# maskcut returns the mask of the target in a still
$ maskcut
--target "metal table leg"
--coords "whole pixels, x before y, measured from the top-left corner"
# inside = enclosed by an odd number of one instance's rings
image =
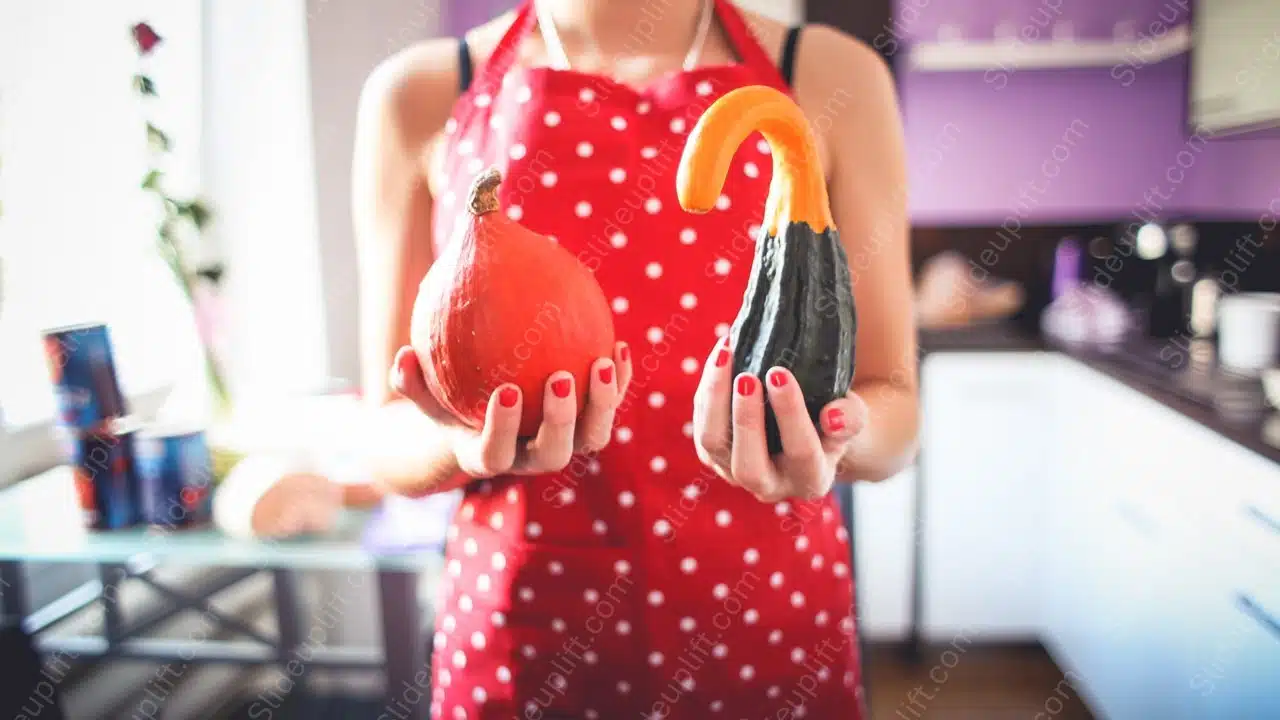
[[[124,626],[123,616],[119,602],[119,594],[124,581],[129,577],[127,568],[121,565],[109,564],[99,565],[100,580],[102,587],[101,600],[104,622],[104,636],[109,646],[114,646],[122,637]]]
[[[298,593],[296,572],[286,569],[273,569],[275,609],[279,636],[277,650],[281,670],[291,681],[291,694],[301,717],[309,717],[309,694],[307,690],[307,666],[299,652],[304,632],[300,616],[301,601]]]
[[[0,565],[0,622],[6,626],[20,624],[29,613],[29,600],[26,587],[24,568],[22,562],[10,561],[2,561]]]
[[[29,612],[27,592],[27,574],[23,572],[22,563],[9,560],[0,563],[0,620],[6,625],[12,624],[16,625],[27,619]]]
[[[385,696],[388,715],[399,717],[425,717],[431,694],[430,670],[427,664],[423,626],[417,591],[418,572],[382,570],[377,573],[384,649],[386,658],[386,685]]]

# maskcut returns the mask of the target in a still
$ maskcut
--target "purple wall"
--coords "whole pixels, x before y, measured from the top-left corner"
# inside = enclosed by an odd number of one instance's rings
[[[1178,74],[1165,68],[1146,68],[1127,89],[1109,77],[1109,70],[1016,72],[1001,91],[981,73],[907,74],[901,91],[910,164],[913,221],[925,224],[985,224],[1014,214],[1025,222],[1082,222],[1126,216],[1143,198],[1143,193],[1159,181],[1183,144]],[[1176,210],[1191,203],[1191,182],[1160,190],[1171,199],[1159,203]]]
[[[1103,38],[1112,36],[1117,23],[1129,23],[1136,33],[1150,32],[1151,23],[1175,24],[1186,18],[1191,0],[897,0],[893,34],[906,42],[937,40],[940,26],[951,25],[960,28],[962,38],[973,40],[992,39],[995,26],[1006,22],[1017,28],[1049,22],[1070,22],[1076,37]]]
[[[970,73],[905,73],[901,87],[911,173],[913,222],[926,225],[997,224],[1014,217],[1023,223],[1090,222],[1122,219],[1142,207],[1166,216],[1192,216],[1208,219],[1251,219],[1280,201],[1280,136],[1191,141],[1185,129],[1186,57],[1134,70],[1131,85],[1123,85],[1109,69]],[[1117,21],[1132,22],[1137,32],[1148,32],[1152,22],[1183,21],[1182,0],[899,0],[898,20],[889,31],[904,42],[936,39],[941,24],[959,24],[966,39],[990,38],[995,24],[1006,21],[1023,28],[1070,20],[1077,36],[1108,36]]]
[[[485,22],[515,7],[519,0],[438,0],[445,8],[445,20],[443,30],[445,34],[457,36],[469,29]]]
[[[918,224],[997,224],[1012,216],[1023,223],[1094,222],[1125,218],[1142,205],[1171,216],[1190,215],[1212,219],[1246,219],[1263,211],[1280,193],[1280,137],[1226,140],[1190,144],[1184,127],[1186,58],[1134,70],[1132,85],[1123,85],[1109,69],[978,73],[906,73],[901,92],[910,162],[913,221]],[[1187,0],[898,0],[897,20],[878,41],[907,43],[935,39],[944,23],[959,26],[967,39],[991,38],[996,24],[1005,23],[1048,37],[1053,23],[1070,22],[1076,37],[1110,37],[1117,23],[1130,23],[1136,33],[1145,33],[1185,21]],[[456,35],[515,6],[519,0],[442,0],[447,5],[446,32]],[[1184,172],[1177,163],[1191,164]]]

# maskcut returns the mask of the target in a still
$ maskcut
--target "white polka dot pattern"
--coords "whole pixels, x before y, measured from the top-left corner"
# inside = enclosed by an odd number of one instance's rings
[[[714,340],[730,333],[750,271],[774,160],[768,143],[755,133],[735,152],[712,213],[685,213],[675,192],[675,170],[700,108],[741,83],[776,83],[776,70],[736,65],[669,74],[638,90],[577,73],[538,68],[511,71],[497,83],[477,75],[469,103],[445,123],[441,169],[432,166],[432,182],[441,188],[433,215],[435,249],[443,249],[464,208],[471,178],[490,165],[505,173],[499,194],[506,217],[551,238],[591,269],[605,294],[618,336],[632,349],[633,377],[604,450],[574,457],[560,473],[513,478],[499,477],[472,483],[449,531],[434,633],[430,717],[458,719],[521,716],[600,718],[653,717],[659,694],[683,693],[662,720],[728,720],[779,716],[862,720],[847,536],[834,500],[763,503],[703,467],[693,447],[692,401]],[[517,357],[492,376],[502,383],[524,358]],[[524,345],[536,353],[541,328],[533,328]],[[575,639],[587,643],[568,654],[565,643]]]

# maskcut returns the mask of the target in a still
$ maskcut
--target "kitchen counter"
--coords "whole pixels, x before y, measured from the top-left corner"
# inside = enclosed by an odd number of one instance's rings
[[[1002,324],[954,330],[921,330],[920,335],[921,359],[932,353],[959,352],[1058,352],[1117,380],[1222,436],[1280,465],[1280,413],[1268,406],[1256,381],[1233,379],[1212,366],[1212,346],[1166,346],[1165,356],[1178,358],[1178,368],[1161,359],[1161,345],[1153,340],[1139,340],[1126,344],[1113,352],[1058,346],[1038,336]]]

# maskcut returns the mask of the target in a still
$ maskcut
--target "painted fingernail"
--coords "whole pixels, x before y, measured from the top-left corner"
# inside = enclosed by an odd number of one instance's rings
[[[787,381],[786,374],[781,371],[776,370],[771,373],[769,379],[772,386],[780,388],[786,385]]]
[[[613,379],[613,367],[611,365],[602,367],[598,371],[598,375],[601,382],[605,384],[610,384]]]
[[[721,348],[718,352],[715,361],[715,367],[723,367],[728,363],[731,354],[727,348]]]
[[[832,430],[838,432],[844,430],[846,426],[843,412],[838,409],[834,408],[828,411],[828,424]]]
[[[739,394],[744,397],[749,397],[755,392],[756,379],[749,375],[745,375],[740,377],[737,384],[737,390]]]
[[[571,389],[571,382],[567,377],[553,381],[551,384],[552,391],[557,397],[564,398],[568,397]]]
[[[504,407],[510,408],[515,406],[520,396],[515,388],[507,387],[501,390],[499,394],[499,403]]]
[[[625,362],[630,360],[630,350],[629,345],[623,344],[620,351],[620,356],[621,360]]]

